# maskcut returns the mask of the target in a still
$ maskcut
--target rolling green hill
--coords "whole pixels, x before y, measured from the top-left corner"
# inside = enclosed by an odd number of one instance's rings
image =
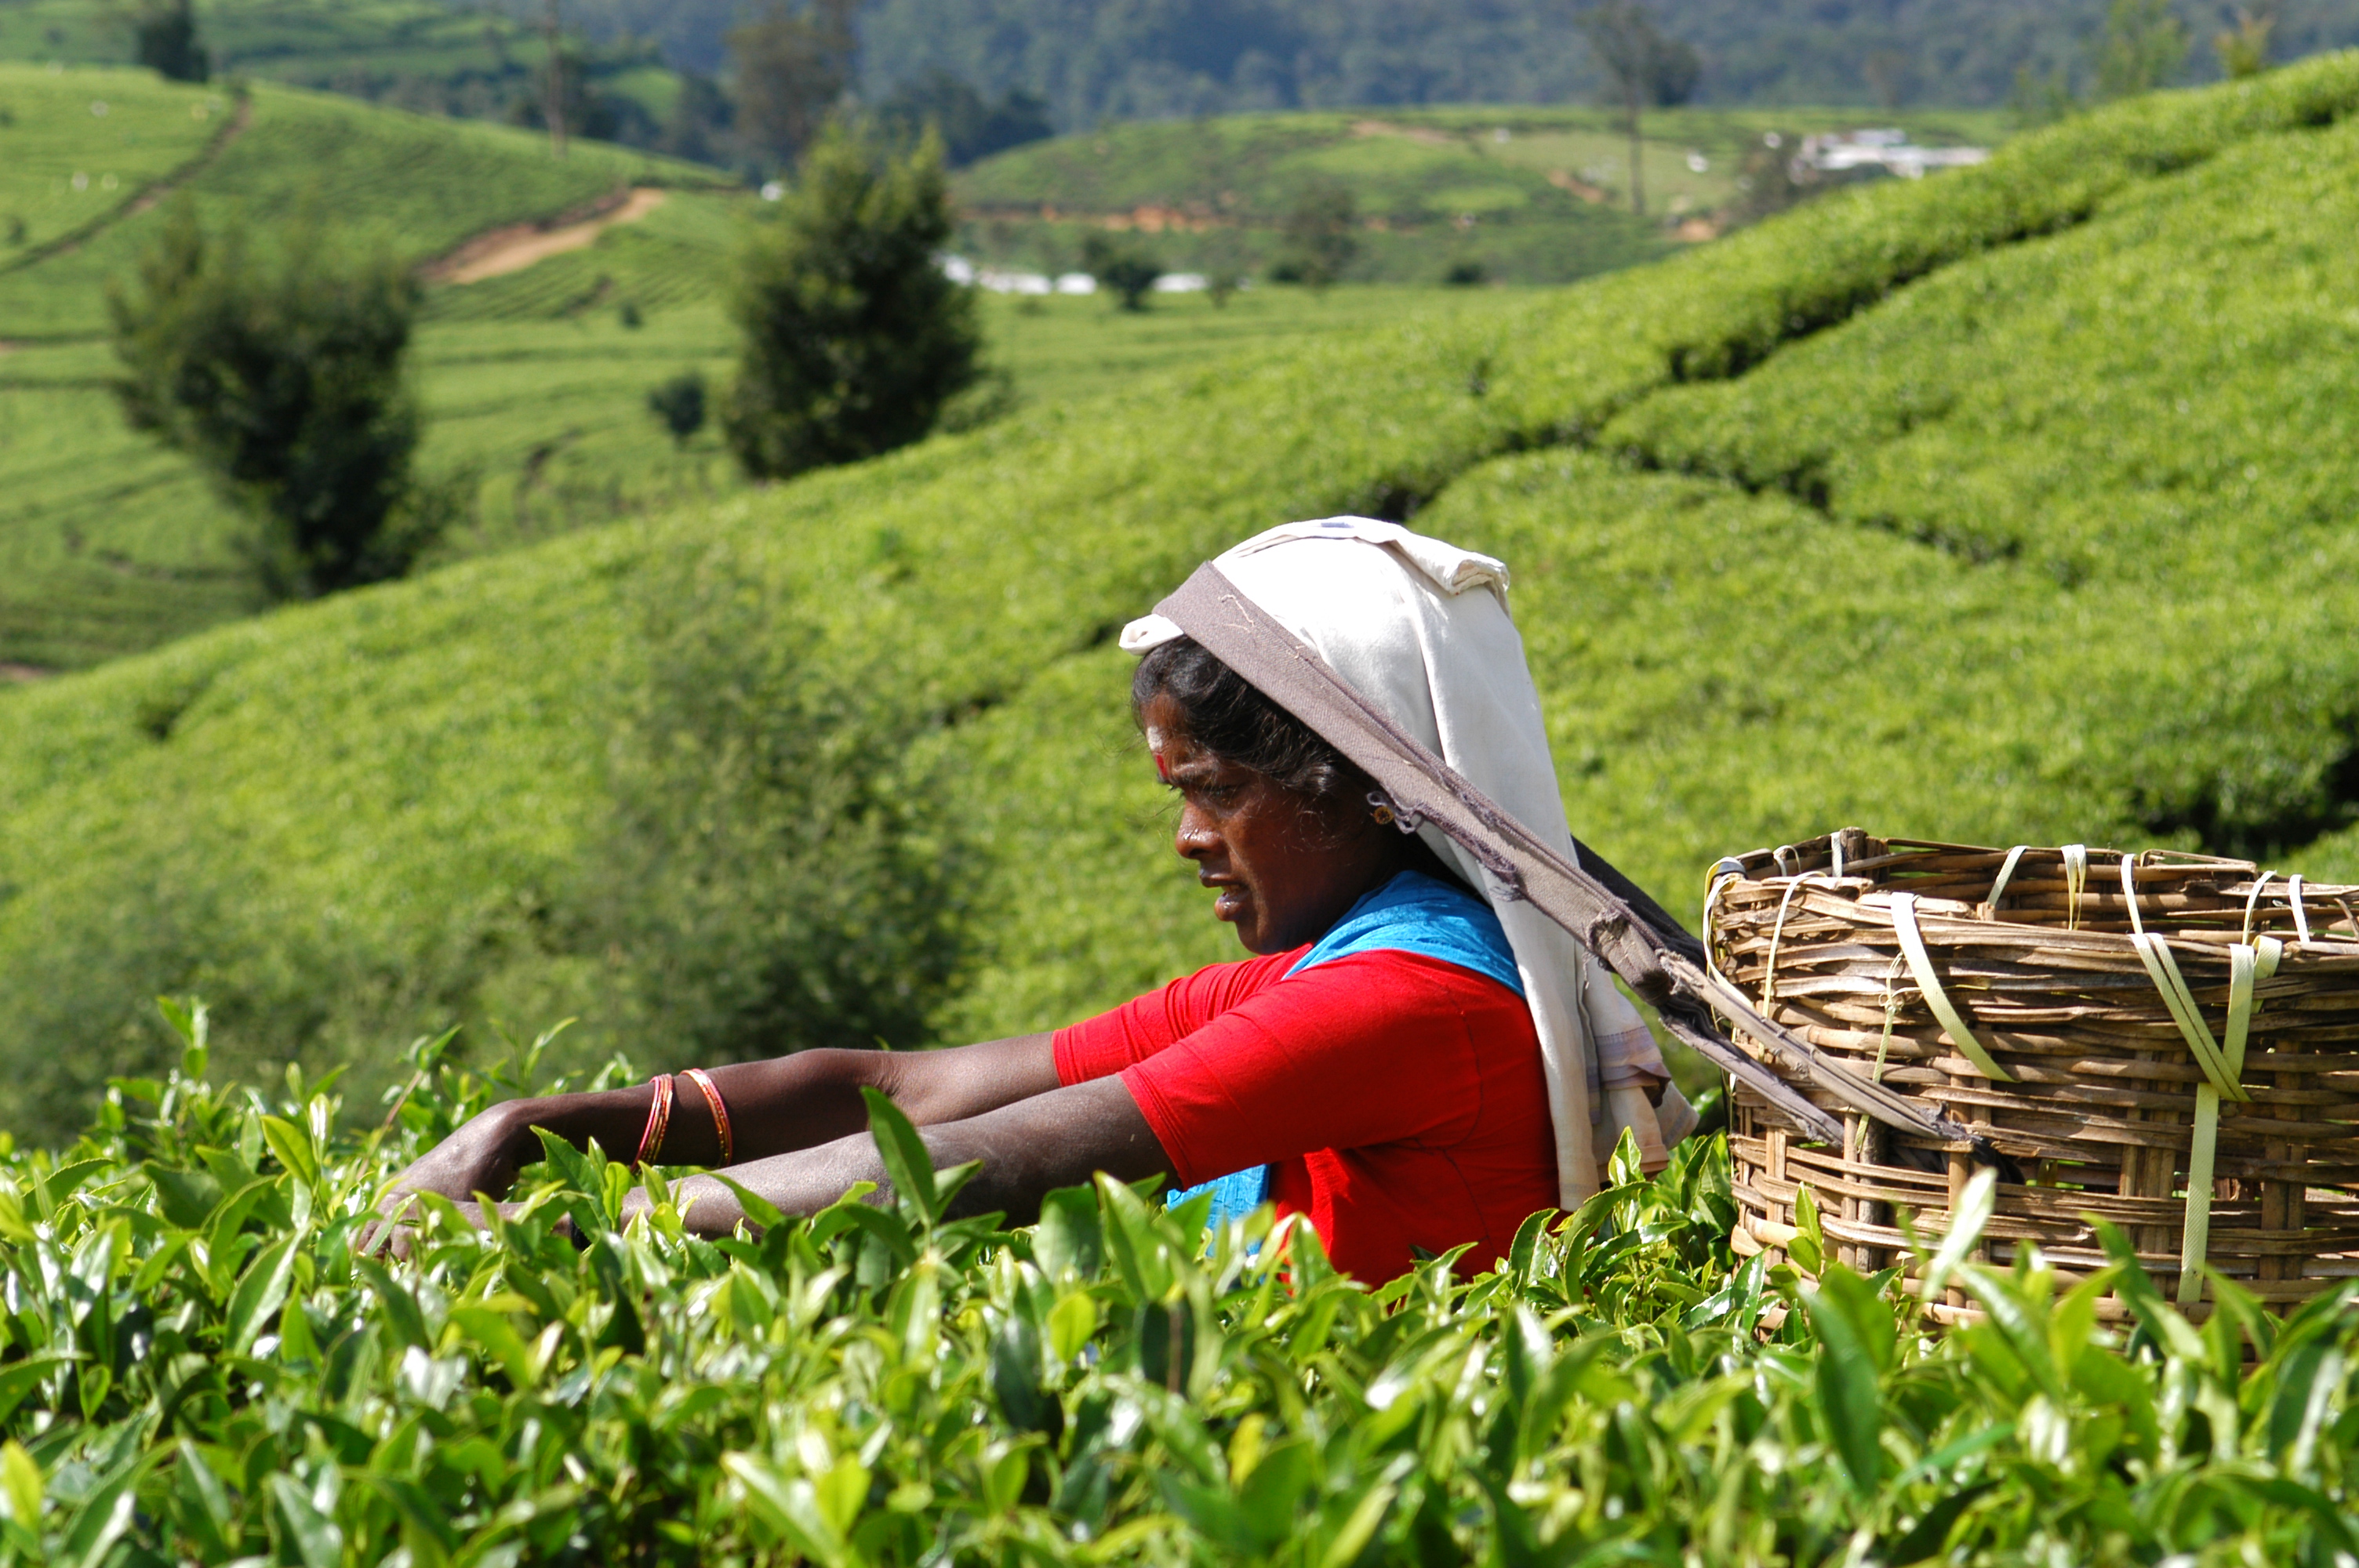
[[[547,50],[539,27],[491,8],[424,0],[206,0],[196,7],[201,45],[208,51],[214,79],[259,81],[336,92],[416,111],[503,121],[538,103]],[[8,0],[0,5],[0,59],[88,66],[117,66],[136,59],[131,21],[137,7],[92,4],[91,0]],[[680,84],[652,48],[626,38],[585,50],[574,47],[574,63],[594,112],[639,145],[656,145]]]
[[[609,338],[618,301],[643,293],[651,309],[687,297],[708,300],[739,204],[707,169],[595,144],[577,144],[562,162],[527,133],[371,108],[348,100],[260,85],[243,99],[125,70],[62,71],[0,63],[0,241],[23,220],[22,243],[0,247],[0,664],[73,668],[170,639],[255,608],[232,542],[239,524],[188,463],[125,428],[104,384],[114,366],[103,342],[106,280],[125,274],[164,217],[161,198],[185,196],[211,225],[265,234],[312,223],[339,242],[423,263],[490,229],[561,220],[636,186],[673,188],[647,217],[550,265],[558,297],[533,294],[538,268],[443,293],[484,326],[465,350],[429,336],[420,351],[428,402],[450,407],[425,454],[429,470],[457,477],[480,470],[488,489],[462,549],[532,534],[528,514],[552,494],[596,497],[599,518],[653,496],[700,494],[710,485],[683,472],[640,408],[646,384],[715,353],[714,330],[631,334],[598,354],[584,353],[582,312],[602,305]],[[535,399],[510,399],[508,417],[486,421],[497,400],[470,366],[537,356],[546,360]],[[503,484],[537,451],[532,485]],[[585,362],[595,360],[590,408],[582,405]],[[590,473],[569,453],[597,452]]]
[[[529,30],[501,16],[474,13],[427,0],[352,0],[328,6],[312,0],[211,0],[198,8],[199,32],[218,70],[275,75],[290,68],[326,76],[342,70],[399,70],[452,76],[498,70],[506,50],[537,48]],[[0,59],[85,65],[119,64],[132,59],[131,11],[88,4],[85,0],[15,0],[0,9]]]
[[[1677,110],[1649,115],[1642,163],[1649,217],[1630,213],[1627,145],[1609,114],[1593,109],[1504,106],[1259,114],[1120,124],[1016,148],[961,172],[955,187],[968,215],[960,243],[984,262],[1057,270],[1074,265],[1083,233],[1100,225],[1137,231],[1169,268],[1257,270],[1278,254],[1286,215],[1307,190],[1333,186],[1352,191],[1362,222],[1356,277],[1435,283],[1454,265],[1473,262],[1492,279],[1556,284],[1655,258],[1681,243],[1672,225],[1690,219],[1689,241],[1726,226],[1739,200],[1738,178],[1766,133],[1798,135],[1856,124],[1856,110]],[[1898,121],[1927,145],[1990,144],[2006,135],[2005,117],[1989,112],[1905,114]]]
[[[38,671],[83,667],[249,613],[256,607],[233,542],[241,524],[189,463],[124,427],[104,385],[114,366],[102,338],[106,279],[123,274],[160,220],[159,198],[183,189],[209,222],[260,233],[314,219],[347,243],[382,246],[421,263],[485,235],[554,222],[618,198],[625,187],[663,191],[663,200],[580,247],[468,282],[435,270],[415,357],[429,427],[422,469],[473,498],[440,563],[737,489],[743,483],[710,432],[677,450],[647,414],[647,389],[686,368],[724,376],[732,341],[718,307],[729,261],[757,203],[703,168],[584,142],[557,163],[540,138],[510,129],[436,120],[264,85],[244,99],[120,70],[60,71],[0,63],[0,665]],[[985,300],[995,360],[1028,400],[1083,396],[1155,368],[1216,355],[1234,346],[1360,330],[1398,314],[1406,296],[1378,287],[1310,299],[1288,291],[1256,290],[1218,309],[1195,297],[1132,318],[1091,299]]]
[[[1050,1025],[1226,949],[1163,840],[1157,790],[1127,746],[1118,626],[1220,546],[1277,520],[1349,510],[1384,513],[1506,557],[1578,830],[1680,909],[1712,855],[1846,823],[1928,838],[2251,846],[2320,878],[2359,878],[2359,535],[2349,524],[2359,467],[2333,422],[2359,393],[2349,336],[2359,262],[2342,241],[2359,216],[2359,57],[2334,56],[2243,86],[2147,99],[2013,143],[1986,168],[1820,202],[1720,243],[1500,310],[1487,296],[1389,328],[1170,374],[1093,403],[1058,403],[893,457],[253,621],[0,699],[0,1056],[17,1074],[21,1128],[159,1045],[136,1021],[158,989],[204,990],[247,1062],[297,1054],[383,1068],[394,1039],[457,1018],[532,1026],[578,1011],[583,1050],[614,1025],[612,953],[582,945],[584,902],[630,895],[605,882],[616,716],[644,700],[654,647],[704,605],[758,619],[808,681],[909,719],[908,766],[937,780],[959,876],[963,985],[935,1005],[931,1032],[946,1038]]]
[[[332,226],[346,242],[385,246],[399,257],[422,261],[500,224],[553,219],[635,184],[712,186],[720,178],[712,170],[600,144],[577,144],[563,161],[549,157],[543,139],[507,128],[372,109],[332,96],[260,86],[233,133],[210,138],[182,184],[207,221],[262,229],[310,218]],[[26,142],[43,165],[0,173],[0,200],[29,206],[44,189],[60,201],[53,148],[73,131],[143,115],[203,131],[197,111],[226,115],[228,101],[209,89],[168,84],[141,70],[82,70],[54,74],[30,66],[0,65],[0,101],[11,105],[12,124],[0,127],[0,148]],[[154,225],[126,169],[114,197],[113,221],[68,251],[45,253],[36,246],[0,270],[0,336],[19,341],[90,336],[105,330],[103,281],[127,265]],[[82,156],[91,164],[114,153],[103,129]],[[107,117],[92,120],[90,104],[107,103]],[[92,189],[114,170],[100,165]]]

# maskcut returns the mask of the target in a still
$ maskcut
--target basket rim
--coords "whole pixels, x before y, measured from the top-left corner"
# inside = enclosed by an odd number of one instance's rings
[[[1936,855],[1988,857],[1994,864],[2064,859],[2077,849],[2088,869],[2087,887],[2078,897],[2098,912],[2136,914],[2119,884],[2101,884],[2096,875],[2129,862],[2133,881],[2185,881],[2189,873],[2213,871],[2242,873],[2242,881],[2220,890],[2222,897],[2250,896],[2246,932],[2255,911],[2286,914],[2312,900],[2321,903],[2319,928],[2305,939],[2283,938],[2286,960],[2308,968],[2319,962],[2359,958],[2359,885],[2313,882],[2300,873],[2280,873],[2247,860],[2163,848],[2130,850],[2091,845],[1995,847],[1931,839],[1875,838],[1862,828],[1847,827],[1810,839],[1723,857],[1712,866],[1704,907],[1706,948],[1718,947],[1715,910],[1734,885],[1778,890],[1796,901],[1806,888],[1822,889],[1854,910],[1883,912],[1886,918],[1870,923],[1888,930],[1894,895],[1911,892],[1877,874]],[[2010,919],[1985,901],[1926,897],[1914,912],[1928,938],[1948,937],[1947,946],[2032,944],[2125,957],[2136,947],[2136,932],[2074,928]],[[2172,927],[2165,912],[2158,912],[2153,935],[2187,957],[2225,959],[2220,935]],[[1886,853],[1849,858],[1841,849],[1844,841],[1885,847]],[[2333,935],[2336,925],[2352,925],[2348,937]]]

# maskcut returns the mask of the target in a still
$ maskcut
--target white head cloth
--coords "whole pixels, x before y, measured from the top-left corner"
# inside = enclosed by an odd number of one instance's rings
[[[1382,521],[1340,517],[1275,527],[1224,552],[1214,563],[1249,598],[1312,647],[1364,697],[1537,834],[1575,859],[1538,698],[1519,636],[1507,611],[1508,572],[1503,563]],[[1570,1209],[1600,1189],[1604,1162],[1625,1128],[1634,1134],[1647,1169],[1660,1169],[1668,1144],[1691,1130],[1696,1118],[1669,1078],[1646,1023],[1600,965],[1562,928],[1526,901],[1504,897],[1480,864],[1430,824],[1419,829],[1423,841],[1487,898],[1509,938],[1538,1034],[1551,1104],[1560,1204]],[[1135,655],[1184,634],[1172,622],[1154,614],[1129,623],[1120,643]],[[1659,1112],[1646,1091],[1662,1085]]]

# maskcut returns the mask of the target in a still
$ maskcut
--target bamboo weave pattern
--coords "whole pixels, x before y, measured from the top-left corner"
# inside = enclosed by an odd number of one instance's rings
[[[1984,1235],[1987,1256],[2004,1264],[2027,1241],[2070,1274],[2105,1261],[2091,1215],[2121,1226],[2166,1292],[2180,1287],[2183,1251],[2276,1306],[2295,1303],[2359,1269],[2359,888],[2312,885],[2239,860],[2155,850],[2129,858],[2132,910],[2120,851],[2075,846],[2013,850],[1871,838],[1857,829],[1722,861],[1705,911],[1713,965],[1775,1020],[1844,1067],[1970,1123],[2002,1163],[1997,1213]],[[1843,1146],[1806,1143],[1769,1105],[1740,1087],[1730,1108],[1742,1249],[1784,1258],[1799,1188],[1810,1186],[1831,1251],[1864,1272],[1904,1260],[1895,1210],[1912,1213],[1920,1236],[1939,1235],[1975,1164],[1973,1145],[1940,1142],[1869,1120],[1801,1083],[1806,1096],[1843,1114]],[[2188,1172],[2209,1148],[2212,1180],[2190,1201]],[[2195,1017],[2176,1016],[2158,978],[2184,987]],[[2241,1063],[2220,1053],[2243,1022]],[[2232,981],[2240,972],[2247,1006],[2232,1011]],[[2190,1274],[2180,1299],[2195,1301],[2203,1281]],[[1958,1296],[1934,1310],[1964,1316]]]

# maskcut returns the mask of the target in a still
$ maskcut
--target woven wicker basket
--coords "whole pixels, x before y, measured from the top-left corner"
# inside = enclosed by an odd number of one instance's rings
[[[1740,1087],[1730,1108],[1741,1249],[1785,1257],[1798,1188],[1810,1186],[1831,1252],[1864,1272],[1904,1260],[1896,1210],[1912,1213],[1921,1238],[1940,1233],[1977,1162],[2000,1167],[1996,1215],[1985,1231],[1984,1256],[2004,1264],[2027,1241],[2070,1276],[2106,1261],[2091,1215],[2120,1225],[2159,1284],[2201,1313],[2201,1263],[2282,1308],[2359,1271],[2359,888],[2322,887],[2219,858],[2080,848],[1997,849],[1871,838],[1849,828],[1824,839],[1721,861],[1706,907],[1707,940],[1718,971],[1820,1054],[1824,1067],[1875,1080],[1972,1130],[1973,1139],[1940,1140],[1867,1119],[1807,1081],[1798,1086],[1843,1119],[1843,1146],[1809,1145],[1763,1101]],[[1953,1290],[1935,1315],[1971,1316]]]

